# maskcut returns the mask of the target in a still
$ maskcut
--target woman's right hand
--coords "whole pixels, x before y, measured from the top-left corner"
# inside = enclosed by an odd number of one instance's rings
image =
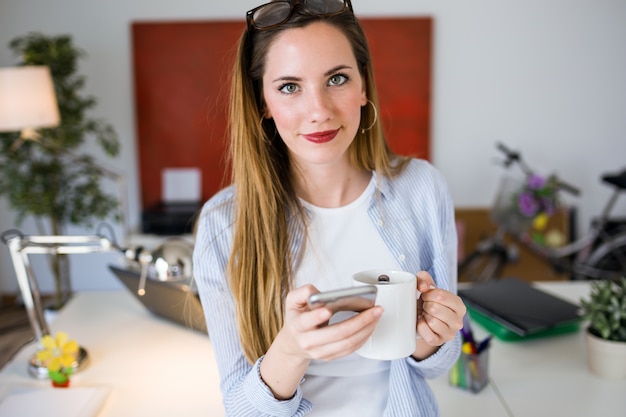
[[[278,399],[287,399],[293,396],[312,359],[325,360],[337,359],[352,353],[362,346],[374,330],[383,310],[381,306],[375,306],[343,321],[330,325],[326,325],[332,314],[328,308],[322,307],[310,310],[307,304],[308,297],[320,291],[312,285],[305,285],[289,292],[285,301],[285,317],[283,326],[262,361],[260,370],[262,379]]]
[[[383,310],[380,306],[374,307],[364,311],[348,319],[331,325],[326,325],[332,314],[330,309],[323,307],[310,310],[307,304],[308,296],[320,292],[314,285],[306,285],[288,292],[285,303],[285,317],[284,326],[276,340],[281,339],[285,349],[291,354],[309,359],[330,360],[342,357],[352,353],[364,344],[367,339],[373,332]]]

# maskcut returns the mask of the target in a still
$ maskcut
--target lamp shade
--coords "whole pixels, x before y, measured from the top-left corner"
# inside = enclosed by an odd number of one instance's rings
[[[60,117],[54,87],[49,68],[45,66],[0,67],[0,131],[18,131],[24,129],[34,129],[59,125]]]

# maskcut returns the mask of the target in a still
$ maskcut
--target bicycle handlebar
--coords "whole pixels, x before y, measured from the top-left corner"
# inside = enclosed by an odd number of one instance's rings
[[[501,142],[498,142],[496,146],[498,150],[505,154],[505,159],[503,165],[508,169],[512,165],[517,163],[526,176],[534,174],[531,169],[526,165],[522,158],[520,153],[512,150]]]
[[[518,164],[526,175],[532,175],[533,171],[523,160],[520,152],[512,150],[501,142],[498,142],[495,147],[500,151],[505,154],[506,158],[503,164],[508,168],[514,163]],[[576,196],[580,195],[580,189],[561,180],[554,174],[551,178],[555,181],[557,188]]]
[[[512,150],[502,143],[498,142],[496,146],[499,151],[503,152],[506,156],[506,160],[505,164],[508,166],[512,162],[521,160],[521,158],[519,152],[512,151]]]

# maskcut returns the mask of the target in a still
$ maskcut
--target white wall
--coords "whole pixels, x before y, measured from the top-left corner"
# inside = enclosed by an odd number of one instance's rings
[[[495,155],[494,144],[498,139],[522,151],[530,162],[544,172],[554,170],[583,190],[583,196],[575,201],[580,211],[580,227],[586,227],[591,217],[599,211],[608,195],[608,189],[597,182],[601,173],[626,167],[626,2],[622,0],[475,0],[471,1],[411,0],[352,0],[358,15],[369,16],[430,15],[435,21],[433,108],[433,161],[447,176],[457,207],[489,206],[502,171],[490,162]],[[87,92],[96,96],[100,102],[92,115],[107,119],[115,127],[123,143],[122,156],[108,163],[129,176],[131,222],[136,228],[139,222],[139,209],[131,60],[130,23],[137,20],[243,19],[244,12],[264,0],[180,0],[173,2],[146,0],[110,0],[106,2],[75,0],[0,0],[0,66],[13,66],[16,61],[8,49],[8,41],[32,31],[54,34],[70,33],[76,44],[89,54],[79,69],[87,78]],[[76,289],[120,287],[106,271],[106,263],[118,260],[112,255],[91,255],[74,258],[73,282]],[[0,247],[0,291],[16,291],[17,287],[7,249]],[[0,200],[0,232],[15,227],[14,217],[4,200]],[[32,221],[20,228],[27,234],[36,234]],[[52,286],[38,275],[44,292]],[[622,200],[619,213],[626,215],[626,205]]]

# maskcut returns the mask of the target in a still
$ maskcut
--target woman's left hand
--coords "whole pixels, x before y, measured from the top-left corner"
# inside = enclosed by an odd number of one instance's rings
[[[417,274],[417,288],[421,295],[417,302],[417,331],[423,341],[428,345],[433,347],[437,347],[453,339],[458,331],[463,327],[463,318],[466,313],[466,308],[461,298],[455,294],[445,290],[436,288],[435,283],[431,275],[427,271],[422,271]]]

